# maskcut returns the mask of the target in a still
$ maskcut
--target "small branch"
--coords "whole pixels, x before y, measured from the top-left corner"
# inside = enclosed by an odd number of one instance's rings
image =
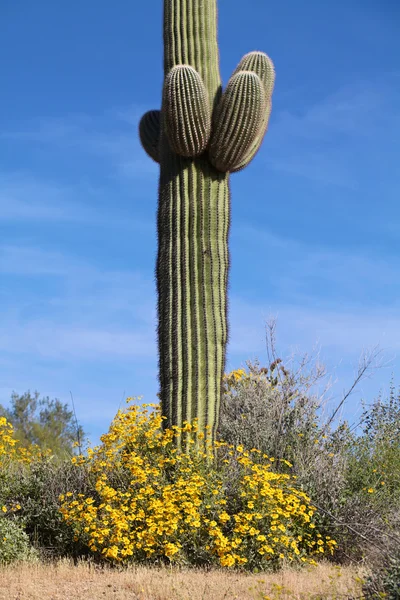
[[[342,399],[337,406],[328,420],[323,430],[324,434],[328,428],[333,421],[337,414],[354,390],[358,383],[362,380],[364,376],[368,377],[371,375],[365,375],[372,364],[382,352],[379,348],[379,346],[375,346],[371,351],[365,351],[362,355],[360,359],[356,378],[348,391],[344,395]],[[378,364],[372,367],[373,370],[376,370],[384,365]]]
[[[75,408],[73,396],[71,390],[70,392],[71,400],[74,414],[76,427],[77,439],[78,444],[79,454],[82,454],[82,449],[80,435],[80,429],[77,418]]]

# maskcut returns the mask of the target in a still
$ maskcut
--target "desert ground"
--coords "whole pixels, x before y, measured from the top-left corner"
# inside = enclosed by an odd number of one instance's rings
[[[75,566],[70,561],[61,561],[55,564],[20,565],[0,568],[0,600],[193,600],[302,600],[353,599],[362,597],[361,588],[362,571],[351,567],[336,567],[327,563],[301,570],[285,569],[275,574],[260,574],[244,575],[219,571],[208,572],[192,570],[133,568],[125,570],[101,568],[88,564],[81,563]]]

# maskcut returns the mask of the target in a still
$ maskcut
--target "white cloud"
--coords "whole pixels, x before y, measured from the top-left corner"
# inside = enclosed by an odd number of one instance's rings
[[[155,231],[155,226],[153,221],[133,217],[127,218],[120,209],[116,208],[114,203],[111,211],[104,199],[106,191],[95,188],[86,183],[67,186],[48,181],[38,179],[24,172],[16,173],[0,174],[0,221],[24,223],[22,222],[73,224],[85,224],[89,223],[92,225],[151,232]],[[119,192],[115,191],[116,198]]]
[[[397,311],[388,314],[368,309],[350,311],[340,307],[335,310],[288,305],[275,305],[259,302],[248,302],[238,297],[233,297],[231,303],[231,343],[228,350],[227,371],[238,367],[238,360],[242,366],[249,359],[259,359],[262,365],[268,364],[266,336],[266,323],[271,319],[276,319],[276,352],[286,363],[294,358],[298,360],[306,354],[310,357],[318,357],[318,361],[327,367],[327,376],[315,392],[323,391],[329,380],[332,384],[326,397],[327,407],[330,412],[343,397],[344,393],[349,390],[356,378],[360,357],[378,347],[381,353],[368,370],[365,379],[359,383],[344,407],[345,416],[352,422],[356,421],[360,411],[360,402],[362,398],[369,402],[382,390],[386,394],[391,374],[399,369],[400,333],[400,319]]]
[[[98,159],[102,159],[117,176],[138,179],[154,177],[158,174],[158,166],[145,153],[140,144],[138,133],[138,126],[141,113],[140,107],[133,107],[126,109],[109,111],[101,115],[73,115],[61,118],[42,118],[27,123],[25,127],[18,130],[3,131],[0,135],[0,139],[10,142],[29,144],[50,149],[54,152],[68,153],[72,157],[76,157],[80,153]]]
[[[232,326],[230,351],[235,353],[260,351],[265,348],[264,325],[269,318],[276,317],[278,322],[279,337],[285,346],[291,345],[309,348],[317,342],[325,349],[334,349],[347,355],[378,344],[397,351],[400,347],[400,318],[395,311],[382,313],[382,311],[366,308],[357,310],[316,308],[293,305],[248,302],[237,296],[230,302]]]
[[[33,288],[27,283],[29,291],[27,295],[16,295],[5,288],[1,291],[5,304],[3,311],[7,309],[7,303],[11,310],[24,313],[37,302],[50,315],[57,319],[81,324],[86,323],[113,323],[124,320],[130,323],[136,321],[153,325],[155,317],[155,285],[153,277],[136,270],[129,271],[108,269],[91,263],[81,258],[31,246],[2,245],[0,249],[0,273],[23,277],[36,278],[40,281],[48,283],[55,279],[58,287],[42,294],[40,285]]]
[[[362,187],[362,169],[370,168],[371,162],[385,161],[388,140],[397,140],[400,133],[400,95],[397,83],[393,73],[383,73],[378,79],[369,81],[360,81],[344,87],[321,102],[308,108],[300,115],[285,110],[281,111],[274,105],[272,120],[262,152],[265,160],[272,169],[298,176],[329,185],[336,185],[351,189]]]
[[[1,296],[3,308],[0,317],[0,348],[5,355],[15,353],[48,358],[93,359],[104,357],[125,358],[136,357],[151,358],[155,353],[155,282],[138,271],[105,270],[81,259],[31,246],[20,247],[9,245],[0,247],[0,272],[29,279],[27,294],[16,294],[13,290],[3,289]],[[41,284],[32,287],[32,278],[36,278],[48,288],[43,293]],[[48,284],[54,280],[58,282],[56,286]]]
[[[292,138],[306,139],[316,141],[322,141],[328,143],[339,136],[350,136],[354,135],[358,138],[370,138],[376,134],[381,125],[389,126],[389,115],[380,113],[381,106],[386,104],[388,99],[394,92],[388,84],[366,81],[360,81],[343,87],[320,103],[312,106],[301,116],[296,116],[287,111],[278,112],[275,127],[280,129],[280,134]]]
[[[274,234],[267,229],[263,229],[251,224],[242,223],[232,234],[233,243],[240,244],[241,252],[251,254],[254,273],[264,272],[265,289],[272,288],[284,298],[289,298],[300,305],[318,300],[319,303],[339,304],[347,308],[358,304],[369,305],[369,296],[384,289],[392,291],[380,300],[381,304],[394,304],[400,290],[400,283],[398,277],[400,262],[398,257],[387,255],[383,259],[370,251],[357,252],[343,249],[324,247],[313,242],[305,243]]]
[[[154,357],[156,349],[155,340],[155,333],[148,328],[144,332],[130,331],[125,331],[121,329],[67,327],[60,324],[44,320],[42,321],[34,321],[23,324],[16,322],[9,322],[8,326],[2,326],[0,334],[0,350],[10,354],[17,353],[21,356],[31,355],[37,357],[61,360],[88,360],[92,361],[107,359],[150,359]]]
[[[281,237],[243,222],[236,233],[236,243],[242,244],[242,239],[251,240],[247,251],[252,252],[255,246],[258,254],[254,258],[254,270],[259,272],[258,262],[264,263],[264,256],[274,256],[276,271],[267,273],[254,302],[230,289],[231,342],[228,353],[243,354],[265,350],[264,321],[276,310],[284,331],[288,331],[287,338],[298,339],[301,345],[308,346],[319,339],[325,346],[351,352],[365,344],[385,343],[396,348],[400,337],[400,322],[396,316],[398,312],[394,303],[385,305],[385,298],[369,306],[368,297],[373,289],[387,289],[397,284],[398,262],[309,245]],[[2,294],[8,302],[18,328],[19,315],[26,314],[27,307],[38,302],[47,313],[48,321],[38,324],[33,320],[31,340],[41,327],[45,331],[61,331],[55,337],[67,348],[74,347],[70,339],[82,338],[81,351],[87,354],[89,348],[98,347],[100,353],[117,346],[126,348],[115,350],[116,355],[130,353],[129,344],[135,345],[134,332],[139,330],[153,342],[143,345],[154,350],[154,335],[156,324],[156,298],[153,274],[138,271],[108,270],[79,258],[31,246],[17,246],[9,244],[0,246],[0,269],[2,273],[43,279],[56,278],[59,284],[56,290],[43,296],[33,290],[28,299],[23,296],[12,299],[5,289]],[[268,289],[274,290],[274,303],[259,300],[264,295],[268,298]],[[69,334],[65,331],[65,322],[73,333]],[[324,294],[325,288],[332,291]]]
[[[58,252],[45,251],[37,247],[27,246],[2,245],[0,248],[0,272],[9,274],[27,276],[66,276],[71,273],[79,271],[82,276],[88,273],[89,269],[83,267],[81,262]]]

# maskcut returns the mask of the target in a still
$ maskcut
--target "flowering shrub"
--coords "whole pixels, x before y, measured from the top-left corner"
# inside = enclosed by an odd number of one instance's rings
[[[86,467],[94,494],[78,494],[70,491],[60,496],[62,515],[74,530],[76,540],[85,543],[96,556],[122,565],[131,561],[154,562],[174,561],[179,564],[234,566],[248,569],[277,567],[284,561],[315,563],[314,557],[326,552],[332,552],[336,542],[318,533],[314,522],[315,510],[306,494],[297,489],[290,475],[271,472],[271,464],[275,461],[255,449],[245,450],[242,446],[230,447],[221,442],[216,443],[215,457],[209,448],[197,446],[193,438],[201,440],[202,434],[197,431],[196,423],[186,424],[183,429],[163,430],[159,405],[136,406],[128,399],[128,410],[118,412],[100,446],[88,450],[87,455],[72,458],[77,468]],[[176,438],[183,440],[184,450],[177,449]]]
[[[19,447],[18,442],[14,436],[13,426],[7,421],[5,417],[0,417],[0,511],[0,515],[3,515],[10,511],[19,510],[21,507],[14,502],[10,502],[9,493],[12,486],[12,481],[15,476],[16,472],[21,465],[29,464],[33,453],[24,448]]]
[[[3,473],[6,467],[10,467],[15,464],[29,464],[34,460],[40,457],[48,456],[51,451],[43,451],[36,445],[32,445],[28,448],[21,446],[18,442],[14,435],[14,429],[11,423],[9,423],[5,417],[0,417],[0,464]]]
[[[28,449],[19,445],[18,441],[14,436],[14,430],[12,424],[7,421],[5,417],[0,417],[0,509],[3,514],[9,511],[13,512],[22,509],[15,498],[11,498],[12,494],[10,493],[15,479],[21,477],[23,471],[36,461],[47,456],[48,452],[42,452],[38,446],[32,446]]]
[[[17,520],[14,519],[15,515],[21,510],[20,504],[11,498],[12,481],[15,477],[15,468],[19,463],[24,465],[29,462],[31,453],[22,448],[19,448],[18,443],[14,436],[14,431],[12,426],[4,417],[0,417],[0,563],[5,564],[17,560],[30,560],[35,558],[36,554],[34,550],[30,545],[29,538]]]
[[[4,457],[6,455],[11,451],[12,452],[17,442],[13,436],[13,428],[11,424],[7,422],[6,417],[0,417],[0,457]]]
[[[87,491],[87,476],[83,469],[78,470],[72,465],[70,460],[59,460],[48,451],[41,450],[38,446],[22,447],[16,438],[13,427],[5,418],[0,417],[0,530],[9,532],[0,539],[0,561],[6,562],[28,556],[23,549],[28,540],[39,550],[42,557],[84,556],[89,550],[74,542],[72,529],[66,524],[59,511],[60,505],[59,496],[66,488],[81,491]]]

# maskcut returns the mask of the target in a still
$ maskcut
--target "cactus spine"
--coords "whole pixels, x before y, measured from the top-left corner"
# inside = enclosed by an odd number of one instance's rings
[[[159,373],[161,408],[168,427],[197,419],[200,431],[212,442],[216,434],[228,336],[228,312],[227,295],[229,264],[228,240],[230,224],[229,172],[240,170],[250,162],[260,146],[268,125],[274,79],[274,67],[268,56],[257,51],[244,57],[222,93],[217,40],[217,0],[164,0],[164,81],[161,111],[150,111],[143,116],[139,128],[141,142],[148,155],[160,165],[158,217],[158,249],[157,264]]]

